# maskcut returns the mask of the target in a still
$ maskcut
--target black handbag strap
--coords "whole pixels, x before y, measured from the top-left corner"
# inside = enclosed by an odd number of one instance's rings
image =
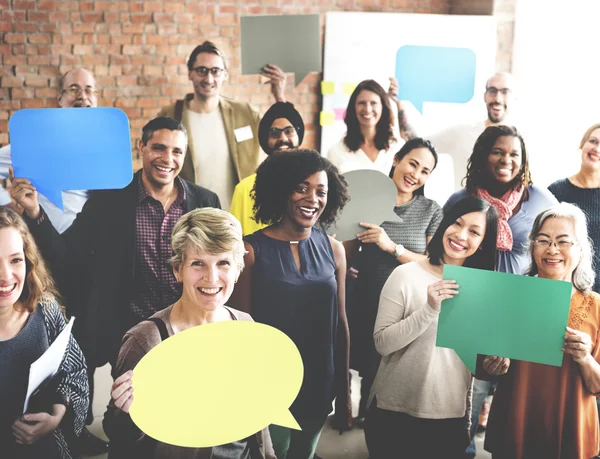
[[[162,342],[163,341],[170,337],[166,326],[166,325],[163,320],[160,319],[155,317],[152,317],[146,320],[153,322],[157,327],[159,331]]]

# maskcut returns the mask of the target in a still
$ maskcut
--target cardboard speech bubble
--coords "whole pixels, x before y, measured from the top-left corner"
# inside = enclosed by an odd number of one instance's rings
[[[471,49],[446,47],[430,46],[404,45],[398,49],[396,57],[396,70],[395,75],[399,84],[399,99],[410,101],[420,113],[423,113],[423,102],[467,103],[473,98],[474,92],[476,65],[476,55]]]
[[[455,266],[446,264],[444,268],[443,279],[456,281],[459,286],[459,292],[455,297],[443,301],[438,323],[437,346],[453,348],[471,372],[475,373],[477,354],[491,355],[561,367],[564,354],[561,349],[569,314],[572,286],[569,282]]]
[[[348,184],[348,189],[351,199],[344,208],[337,222],[328,229],[328,234],[335,235],[337,240],[344,241],[356,239],[358,233],[366,230],[358,223],[363,222],[379,225],[385,221],[395,221],[402,222],[401,218],[396,215],[393,210],[396,202],[397,188],[393,181],[386,175],[376,170],[361,169],[348,172],[343,175]]]
[[[265,65],[272,64],[279,66],[285,73],[294,73],[296,87],[310,72],[318,72],[322,71],[320,32],[320,16],[318,14],[306,15],[241,16],[241,38],[242,74],[260,74]]]
[[[66,108],[24,109],[15,113],[9,121],[9,127],[11,142],[11,153],[15,176],[29,179],[38,191],[59,208],[63,209],[62,190],[121,189],[131,182],[133,174],[129,121],[126,115],[121,109],[111,108]]]
[[[161,343],[144,356],[135,368],[133,379],[134,397],[130,410],[131,419],[144,433],[161,442],[183,447],[210,447],[244,439],[271,424],[302,430],[289,410],[301,387],[304,369],[300,353],[291,339],[282,332],[270,326],[249,321],[227,321],[197,326],[176,334]]]

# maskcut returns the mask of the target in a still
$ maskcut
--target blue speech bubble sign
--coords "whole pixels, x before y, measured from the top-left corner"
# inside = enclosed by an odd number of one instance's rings
[[[423,113],[423,102],[466,103],[472,99],[474,94],[476,63],[476,55],[471,49],[463,48],[428,46],[407,45],[399,48],[396,55],[396,68],[395,75],[399,84],[399,92],[398,97],[402,100],[410,101],[420,113]]]
[[[123,110],[112,108],[72,108],[24,109],[15,113],[9,121],[12,163],[16,177],[23,177],[29,179],[39,192],[59,208],[63,209],[62,190],[79,190],[120,189],[129,184],[133,178],[129,121]]]

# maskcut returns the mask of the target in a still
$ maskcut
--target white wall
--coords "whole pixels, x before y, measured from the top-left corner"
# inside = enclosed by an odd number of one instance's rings
[[[580,139],[589,126],[600,121],[600,0],[571,0],[567,2],[552,0],[517,0],[513,57],[513,72],[517,80],[517,104],[515,108],[519,118],[518,128],[523,131],[527,147],[531,154],[531,166],[534,183],[545,186],[560,178],[571,175],[579,170],[580,157],[577,151]]]

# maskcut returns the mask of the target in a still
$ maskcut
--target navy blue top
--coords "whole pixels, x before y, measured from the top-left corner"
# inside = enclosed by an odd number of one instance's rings
[[[298,243],[301,271],[297,267],[288,241],[277,240],[265,235],[262,230],[246,236],[245,240],[253,247],[255,259],[252,276],[252,317],[258,322],[272,326],[284,332],[296,344],[304,363],[304,379],[299,393],[290,410],[299,423],[329,414],[332,410],[332,403],[334,396],[334,348],[338,319],[336,266],[332,247],[327,235],[323,231],[313,228],[310,237]]]

